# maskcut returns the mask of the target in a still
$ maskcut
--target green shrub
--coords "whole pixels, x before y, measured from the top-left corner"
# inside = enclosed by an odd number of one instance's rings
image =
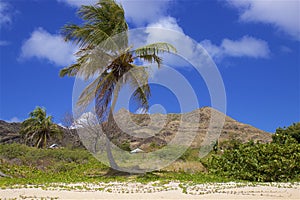
[[[220,143],[219,145],[222,150],[231,150],[237,148],[241,143],[242,145],[242,141],[238,139],[233,138],[233,139],[226,140]]]
[[[125,151],[129,151],[130,153],[131,149],[130,146],[130,142],[128,141],[124,142],[120,145],[120,147],[121,149]]]
[[[4,157],[9,159],[18,158],[23,156],[27,153],[26,152],[31,148],[25,145],[22,145],[15,143],[8,145],[0,145],[0,156],[4,158]]]
[[[46,159],[51,160],[56,162],[60,161],[71,162],[82,163],[92,158],[91,154],[87,151],[83,149],[75,149],[73,150],[64,148],[62,149],[40,149],[33,147],[29,147],[25,145],[18,144],[14,143],[16,144],[1,144],[0,147],[0,158],[5,159],[18,159],[23,161],[26,163],[35,163],[40,160]]]
[[[265,144],[255,143],[252,141],[245,144],[236,144],[225,150],[223,154],[215,155],[212,156],[206,160],[205,165],[208,169],[210,173],[238,179],[253,181],[285,181],[300,180],[300,146],[299,142],[300,128],[300,122],[284,129],[281,128],[277,129],[275,134],[272,136],[273,140],[271,143]]]
[[[199,155],[199,149],[197,148],[188,148],[184,153],[182,156],[180,156],[179,160],[186,161],[198,161],[200,160]]]
[[[300,176],[300,145],[295,143],[291,144],[286,144],[282,145],[274,143],[266,144],[258,144],[249,143],[245,144],[241,144],[238,148],[231,150],[226,150],[223,155],[213,155],[208,164],[209,170],[210,172],[232,178],[253,181],[282,181],[299,180]]]
[[[300,121],[299,123],[295,123],[292,125],[286,128],[278,128],[275,133],[272,137],[273,141],[273,143],[283,144],[288,143],[296,143],[300,144]]]

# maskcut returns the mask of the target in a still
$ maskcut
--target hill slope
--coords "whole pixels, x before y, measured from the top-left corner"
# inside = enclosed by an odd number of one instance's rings
[[[115,114],[115,121],[118,121],[110,128],[106,129],[110,138],[119,145],[126,143],[130,143],[130,148],[133,149],[139,147],[143,149],[147,149],[151,146],[163,146],[175,138],[179,130],[182,132],[185,137],[189,137],[192,132],[196,130],[196,135],[192,143],[191,147],[196,148],[201,147],[203,140],[206,136],[209,125],[210,124],[211,116],[218,115],[223,115],[225,118],[225,122],[218,141],[221,142],[234,139],[243,142],[247,142],[251,140],[255,141],[259,141],[263,143],[270,142],[271,140],[271,134],[246,124],[241,123],[209,107],[204,107],[188,113],[182,114],[167,114],[169,115],[157,114],[148,115],[146,114],[134,114],[124,109],[119,110],[119,112]],[[132,120],[127,120],[129,115]],[[129,135],[124,133],[131,133]],[[122,131],[119,127],[123,129]]]
[[[119,110],[119,112],[114,115],[116,123],[109,127],[106,125],[104,126],[107,134],[116,145],[120,146],[126,143],[133,149],[139,147],[143,149],[148,149],[154,147],[160,147],[165,145],[176,137],[178,130],[181,130],[184,135],[188,137],[193,130],[197,132],[191,146],[195,148],[201,147],[200,146],[206,136],[212,114],[224,115],[219,112],[209,107],[203,107],[192,112],[183,114],[170,114],[166,115],[160,114],[154,114],[150,115],[144,114],[134,114],[124,109]],[[235,139],[242,142],[246,142],[251,140],[265,143],[271,141],[271,134],[246,124],[241,123],[225,115],[225,122],[221,134],[219,138],[219,142]],[[0,143],[9,143],[16,142],[20,143],[24,142],[20,136],[19,131],[21,127],[21,123],[9,123],[0,120]],[[57,143],[63,146],[73,146],[77,147],[82,145],[76,132],[62,128],[64,135],[62,140],[52,140],[48,143]],[[129,115],[132,120],[127,120]],[[122,131],[119,127],[122,127]],[[131,135],[125,134],[130,133]]]

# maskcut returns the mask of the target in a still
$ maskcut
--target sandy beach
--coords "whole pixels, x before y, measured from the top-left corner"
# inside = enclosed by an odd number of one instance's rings
[[[148,184],[144,185],[137,183],[112,183],[106,184],[102,183],[98,184],[89,185],[83,184],[68,185],[51,187],[43,188],[24,188],[4,189],[0,190],[0,195],[1,199],[130,199],[134,200],[151,199],[212,199],[262,199],[266,200],[268,199],[275,200],[279,199],[283,200],[292,199],[300,199],[300,184],[281,183],[275,184],[262,184],[254,186],[248,185],[244,185],[233,183],[225,183],[203,184],[188,186],[179,186],[180,183],[171,183],[159,186],[151,186],[154,184]],[[104,189],[99,190],[99,186]],[[75,188],[85,188],[83,189],[73,189]]]

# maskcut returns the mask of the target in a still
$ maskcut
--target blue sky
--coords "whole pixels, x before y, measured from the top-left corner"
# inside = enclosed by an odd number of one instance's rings
[[[242,1],[232,0],[193,0],[148,1],[138,0],[120,1],[125,9],[126,18],[131,28],[156,26],[175,30],[190,37],[203,46],[209,53],[219,69],[225,85],[227,100],[227,115],[239,121],[249,124],[266,131],[273,132],[280,126],[287,126],[300,120],[300,1],[286,0],[278,1],[261,0],[255,1],[246,0]],[[48,113],[54,116],[54,119],[58,124],[66,112],[72,111],[72,93],[74,78],[61,78],[57,75],[61,69],[74,61],[73,53],[77,50],[74,45],[63,42],[59,31],[63,25],[69,22],[81,23],[75,12],[82,3],[92,3],[96,0],[0,0],[0,119],[8,121],[22,121],[28,117],[28,113],[38,106],[46,107]],[[166,89],[153,85],[153,94],[150,100],[151,104],[163,104],[168,112],[179,112],[176,98]],[[194,74],[188,67],[178,70],[193,83],[201,86],[195,89],[200,106],[210,106],[209,95],[201,77]]]

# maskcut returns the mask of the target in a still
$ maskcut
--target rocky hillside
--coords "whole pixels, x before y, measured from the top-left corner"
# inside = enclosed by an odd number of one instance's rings
[[[150,115],[144,114],[133,114],[122,108],[115,116],[116,123],[111,127],[107,127],[106,130],[111,139],[119,146],[125,143],[130,144],[130,148],[133,149],[138,147],[144,149],[151,149],[151,146],[158,147],[164,146],[175,138],[179,131],[181,132],[184,138],[194,137],[191,147],[197,148],[201,146],[205,137],[209,137],[215,134],[213,137],[218,137],[218,133],[215,133],[214,124],[212,123],[211,131],[207,135],[208,128],[211,122],[211,116],[216,116],[216,118],[223,116],[225,117],[225,122],[219,138],[219,143],[234,139],[243,142],[247,142],[251,140],[265,143],[271,141],[271,134],[246,124],[241,123],[209,107],[203,107],[192,112],[183,114],[170,114],[166,115],[160,114],[154,114]],[[190,136],[192,132],[196,132],[195,136]],[[131,133],[129,135],[124,133]]]
[[[0,120],[0,144],[5,143],[25,143],[25,142],[22,136],[19,132],[21,129],[21,123],[10,123]],[[76,130],[70,130],[59,126],[62,132],[63,137],[61,138],[55,138],[48,141],[48,145],[50,145],[54,143],[58,144],[59,146],[82,147],[83,147],[79,138],[77,134]]]
[[[144,149],[148,149],[162,147],[174,139],[179,130],[186,137],[192,137],[192,147],[197,148],[201,146],[203,141],[206,136],[208,128],[210,123],[211,117],[216,115],[221,116],[223,114],[209,107],[205,107],[189,113],[183,114],[170,114],[166,115],[160,114],[154,114],[150,115],[144,114],[133,114],[123,108],[114,116],[116,122],[109,126],[104,124],[106,134],[110,137],[113,142],[119,146],[126,145],[133,149],[138,147]],[[251,140],[263,142],[263,143],[271,141],[271,134],[258,129],[249,125],[241,123],[225,115],[225,122],[219,138],[219,143],[234,139],[242,142],[246,142]],[[0,143],[24,142],[20,136],[19,131],[21,127],[21,123],[8,123],[0,120]],[[75,130],[69,130],[62,128],[64,135],[62,139],[49,141],[49,143],[57,143],[63,146],[73,146],[77,147],[82,145]],[[195,137],[190,134],[195,131]],[[213,133],[215,127],[211,127]],[[129,135],[125,133],[131,133]]]
[[[20,142],[20,138],[21,140],[19,133],[21,127],[21,123],[8,123],[4,121],[0,120],[0,143],[10,143],[14,141],[16,142]]]

